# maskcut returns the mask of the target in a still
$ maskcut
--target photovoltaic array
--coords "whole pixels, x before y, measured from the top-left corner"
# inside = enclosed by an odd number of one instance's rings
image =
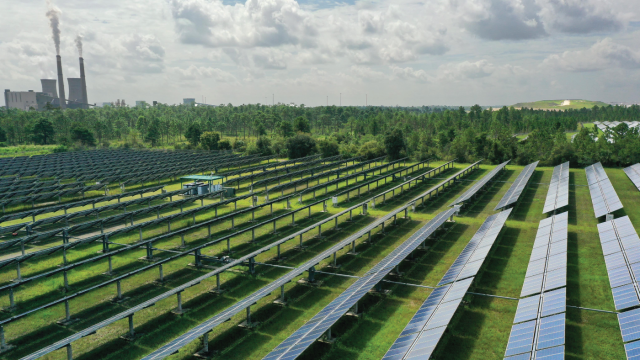
[[[516,202],[519,198],[536,168],[539,161],[537,161],[526,166],[522,171],[494,209],[495,210],[501,209]]]
[[[475,183],[472,187],[450,204],[452,206],[468,201],[470,199],[491,180],[508,164],[510,160],[502,163],[497,166],[481,179]]]
[[[602,165],[599,162],[586,168],[585,169],[586,174],[596,218],[606,215],[623,208],[623,206],[618,197]]]
[[[393,251],[322,310],[278,346],[264,358],[265,360],[284,359],[293,359],[300,355],[316,340],[321,336],[347,312],[371,289],[378,283],[404,259],[441,226],[459,209],[456,207],[440,213],[401,245]],[[464,295],[466,288],[460,296]]]
[[[626,343],[625,348],[627,359],[631,359],[636,360],[640,358],[640,308],[628,311],[617,314],[618,318],[623,340]]]
[[[554,167],[549,188],[543,210],[543,214],[556,210],[568,205],[569,201],[569,161],[555,167]]]
[[[511,332],[505,353],[505,359],[511,360],[530,359],[564,360],[565,328],[567,293],[566,295],[567,241],[568,212],[565,212],[545,219],[540,222],[521,295],[525,297],[519,301]]]
[[[640,191],[640,163],[638,163],[623,169],[629,178]]]
[[[395,360],[419,358],[428,359],[435,349],[463,298],[481,267],[511,211],[508,209],[500,213],[492,215],[486,219],[462,253],[441,280],[438,285],[448,284],[434,290],[425,301],[383,358],[387,360]]]
[[[529,296],[554,289],[566,286],[567,262],[567,243],[568,211],[542,220],[540,221],[533,249],[528,266],[525,279],[521,293],[521,297]]]
[[[488,255],[494,243],[512,210],[508,209],[497,214],[492,215],[488,217],[475,234],[438,284],[440,286],[456,281],[477,275],[485,259]]]
[[[640,305],[637,278],[640,274],[640,240],[628,216],[619,218],[598,224],[599,235],[614,299],[615,306],[617,310],[622,310]]]
[[[383,360],[421,359],[429,359],[466,293],[474,278],[470,278],[442,287],[437,288],[432,292],[388,351],[383,358]]]

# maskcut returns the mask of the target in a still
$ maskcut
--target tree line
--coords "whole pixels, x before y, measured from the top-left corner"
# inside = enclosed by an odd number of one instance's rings
[[[34,144],[59,144],[62,150],[79,146],[124,146],[128,147],[163,146],[216,149],[232,149],[247,153],[274,153],[289,157],[304,156],[311,152],[319,152],[328,157],[337,153],[370,157],[387,155],[391,158],[406,156],[416,159],[436,158],[472,161],[483,158],[495,163],[510,159],[522,164],[540,160],[545,165],[554,165],[568,160],[578,166],[596,160],[608,165],[626,165],[637,162],[634,147],[638,137],[637,130],[620,127],[603,135],[580,124],[596,121],[640,121],[640,106],[612,106],[554,111],[509,108],[489,109],[475,105],[469,108],[425,107],[314,107],[279,105],[272,106],[257,104],[243,105],[199,106],[185,105],[169,106],[160,104],[152,107],[122,107],[106,106],[101,108],[65,110],[51,109],[44,112],[0,109],[0,143],[7,145]],[[565,134],[578,131],[573,143]],[[526,139],[516,138],[517,134],[528,134]]]

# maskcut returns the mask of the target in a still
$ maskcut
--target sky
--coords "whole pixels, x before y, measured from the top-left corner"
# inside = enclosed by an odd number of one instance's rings
[[[632,103],[640,102],[640,7],[637,0],[382,0],[378,1],[288,0],[50,0],[0,1],[0,88],[18,91],[41,91],[40,78],[56,78],[55,48],[49,13],[58,14],[64,77],[79,77],[77,38],[82,38],[89,102],[99,104],[124,99],[131,105],[138,100],[175,104],[189,97],[212,104],[293,103],[309,106],[334,105],[378,105],[395,106],[448,105],[503,105],[549,99],[579,99]]]

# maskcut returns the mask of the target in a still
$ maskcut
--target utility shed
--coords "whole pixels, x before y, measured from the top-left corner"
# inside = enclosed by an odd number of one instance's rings
[[[181,184],[181,189],[183,185],[183,181],[187,180],[188,181],[198,181],[207,182],[210,188],[213,185],[213,181],[223,179],[223,177],[222,176],[212,175],[188,175],[190,176],[185,176],[180,178]]]

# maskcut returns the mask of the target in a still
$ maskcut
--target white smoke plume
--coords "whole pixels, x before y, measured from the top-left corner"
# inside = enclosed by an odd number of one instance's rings
[[[82,35],[78,34],[75,39],[75,44],[77,48],[79,55],[79,57],[83,57],[83,45],[82,41],[83,37]]]
[[[56,54],[60,56],[60,31],[59,27],[60,23],[59,18],[61,12],[56,6],[52,4],[50,0],[47,0],[47,4],[48,10],[46,15],[50,21],[50,25],[52,32],[52,37],[54,41],[56,49]]]

